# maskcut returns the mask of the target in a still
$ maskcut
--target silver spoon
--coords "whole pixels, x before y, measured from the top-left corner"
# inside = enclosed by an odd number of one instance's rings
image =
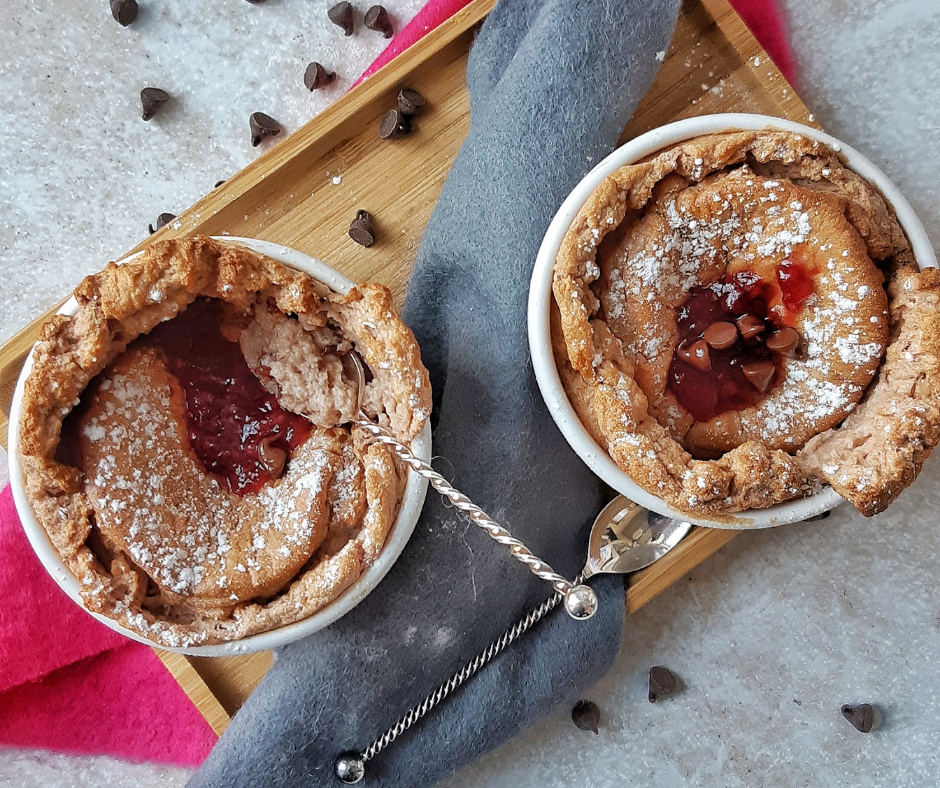
[[[430,464],[414,455],[407,446],[392,435],[390,431],[371,420],[363,408],[363,394],[366,386],[363,365],[356,352],[350,352],[346,356],[353,364],[357,378],[357,415],[351,422],[367,431],[375,441],[390,447],[400,459],[418,474],[427,479],[436,490],[451,501],[456,508],[464,512],[494,540],[509,547],[512,555],[527,566],[534,574],[550,583],[564,600],[565,611],[574,619],[585,620],[593,616],[597,608],[597,598],[595,592],[580,580],[572,583],[554,571],[551,566],[534,555],[524,544],[491,518],[467,497],[449,483],[447,479],[433,469]]]
[[[666,517],[646,510],[623,496],[618,496],[603,509],[594,522],[589,540],[588,554],[584,569],[576,580],[577,587],[590,577],[601,573],[627,574],[649,566],[675,547],[690,530],[691,523]],[[342,783],[355,784],[362,780],[365,773],[365,764],[426,715],[449,695],[557,606],[564,596],[557,592],[507,630],[443,684],[424,699],[362,752],[351,751],[340,754],[334,764],[334,772]]]
[[[596,518],[590,536],[587,562],[581,576],[585,580],[600,573],[628,574],[649,566],[663,556],[683,539],[692,527],[691,522],[679,520],[648,511],[621,495],[609,503]]]

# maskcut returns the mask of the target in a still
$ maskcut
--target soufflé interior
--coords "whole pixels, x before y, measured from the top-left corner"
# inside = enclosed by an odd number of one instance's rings
[[[699,137],[622,168],[605,179],[578,213],[563,241],[554,266],[553,349],[565,389],[584,426],[620,468],[643,489],[681,511],[718,518],[812,494],[826,483],[868,516],[884,510],[913,480],[938,440],[940,417],[940,273],[934,268],[919,270],[907,239],[889,205],[871,185],[845,166],[831,148],[804,136],[783,131],[739,131]]]
[[[199,237],[153,243],[141,256],[85,279],[75,293],[79,308],[73,316],[55,316],[43,327],[24,395],[20,445],[28,499],[55,548],[80,583],[84,606],[165,647],[204,645],[234,640],[304,619],[338,597],[376,560],[397,517],[406,475],[389,449],[369,442],[360,428],[350,425],[358,409],[358,382],[349,354],[357,353],[367,371],[362,409],[407,444],[422,431],[430,409],[430,387],[415,339],[394,310],[387,288],[367,284],[340,296],[310,277],[238,245]]]

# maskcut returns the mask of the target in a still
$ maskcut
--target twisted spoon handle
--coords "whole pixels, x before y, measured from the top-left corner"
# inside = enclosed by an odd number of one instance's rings
[[[557,573],[546,563],[533,554],[524,544],[491,518],[479,507],[452,485],[428,463],[414,455],[408,447],[396,438],[391,432],[370,419],[363,407],[366,384],[363,363],[356,352],[350,352],[345,357],[353,366],[357,380],[357,413],[352,422],[367,432],[376,441],[391,448],[400,459],[421,476],[427,479],[436,490],[451,501],[459,509],[464,512],[494,540],[507,546],[514,557],[525,565],[537,576],[552,584],[557,592],[563,595],[566,612],[573,618],[583,620],[591,618],[597,610],[597,597],[593,590],[583,583],[573,584]]]
[[[408,447],[399,441],[384,428],[369,419],[361,412],[354,423],[368,432],[375,442],[381,443],[391,448],[399,458],[417,473],[428,480],[436,490],[451,501],[457,508],[465,513],[494,540],[509,547],[513,556],[528,567],[535,575],[551,584],[560,595],[567,596],[576,586],[554,571],[551,566],[537,557],[519,540],[487,515],[484,511],[448,482],[446,478],[437,472],[426,462],[411,453]]]
[[[399,720],[361,752],[346,752],[337,757],[334,767],[335,774],[343,783],[352,784],[360,782],[365,775],[365,764],[392,743],[401,735],[426,715],[494,658],[536,624],[562,601],[563,595],[557,592],[507,630],[435,690],[410,710]],[[581,584],[585,577],[580,574],[575,580],[575,584]]]
[[[411,710],[362,752],[346,752],[338,756],[334,764],[334,774],[345,784],[359,783],[365,775],[365,763],[372,758],[436,706],[452,692],[562,601],[569,616],[580,621],[591,618],[597,610],[597,596],[580,574],[572,584],[556,572],[452,485],[426,462],[412,453],[410,449],[387,430],[370,419],[363,409],[365,377],[361,360],[354,351],[347,356],[353,364],[358,380],[358,413],[352,423],[365,430],[373,440],[391,448],[399,459],[419,475],[427,479],[434,488],[464,512],[494,540],[509,547],[512,554],[538,577],[551,583],[556,593],[508,630],[463,668]]]

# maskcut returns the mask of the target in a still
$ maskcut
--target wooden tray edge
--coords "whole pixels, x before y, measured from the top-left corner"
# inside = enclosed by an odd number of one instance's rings
[[[217,735],[221,735],[230,723],[231,717],[198,672],[185,655],[164,651],[158,648],[153,648],[153,650]]]

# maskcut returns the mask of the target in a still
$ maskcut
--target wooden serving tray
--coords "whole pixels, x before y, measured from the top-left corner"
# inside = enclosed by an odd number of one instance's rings
[[[152,237],[156,239],[195,233],[254,237],[290,246],[324,261],[356,281],[377,281],[389,286],[401,306],[418,245],[446,177],[469,127],[469,99],[465,83],[467,58],[476,30],[496,0],[475,0],[440,27],[214,191]],[[808,111],[726,0],[684,0],[675,36],[655,82],[620,138],[622,143],[650,129],[681,118],[718,112],[757,112],[809,123]],[[223,658],[192,658],[155,650],[218,734],[272,665],[270,652]],[[696,528],[675,550],[646,570],[627,576],[627,613],[634,612],[733,538],[737,532]],[[41,324],[51,310],[0,347],[0,443],[6,447],[7,419],[16,378]],[[408,86],[418,90],[428,101],[415,134],[391,143],[378,138],[378,118],[394,105],[399,88]],[[377,221],[377,242],[368,250],[348,239],[347,229],[358,208],[370,211]]]

